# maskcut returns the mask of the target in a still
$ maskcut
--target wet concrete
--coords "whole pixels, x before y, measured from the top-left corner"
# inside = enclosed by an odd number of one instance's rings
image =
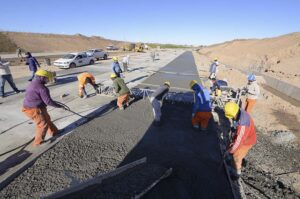
[[[143,198],[232,198],[231,189],[224,170],[220,165],[221,158],[216,129],[211,120],[207,133],[195,131],[191,128],[191,105],[166,103],[163,107],[163,126],[159,127],[153,125],[152,109],[148,100],[139,100],[131,104],[125,111],[115,110],[115,105],[88,123],[79,127],[72,133],[59,142],[55,147],[48,151],[36,161],[34,165],[18,177],[9,185],[0,192],[0,198],[39,198],[64,189],[70,186],[86,180],[100,173],[108,172],[116,168],[146,156],[148,160],[148,165],[157,165],[157,168],[174,168],[171,176],[165,179]],[[108,184],[119,183],[114,189],[107,188],[105,193],[100,190],[85,190],[88,196],[94,194],[95,198],[110,198],[112,191],[119,191],[120,196],[125,184],[138,187],[135,183],[152,181],[151,176],[144,175],[143,172],[150,173],[146,166],[146,169],[142,169],[140,174],[133,178],[128,178],[123,181],[115,181]],[[185,53],[178,58],[179,62],[171,62],[173,67],[179,68],[186,62],[191,63],[191,53]],[[182,88],[188,88],[189,78],[184,78],[172,84]],[[157,79],[153,78],[149,83],[156,83]],[[119,198],[126,198],[125,194]],[[190,72],[187,66],[186,71]]]

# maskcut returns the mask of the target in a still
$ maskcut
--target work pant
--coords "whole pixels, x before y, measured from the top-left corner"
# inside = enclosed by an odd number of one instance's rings
[[[129,100],[129,93],[126,93],[126,94],[119,96],[118,96],[117,100],[117,104],[119,108],[122,108],[124,104],[127,104],[128,106]]]
[[[150,101],[152,105],[153,112],[155,121],[159,122],[161,118],[161,105],[162,105],[160,101],[153,97],[152,98],[151,96]]]
[[[27,108],[23,107],[22,112],[24,112],[26,116],[33,120],[35,122],[36,126],[35,136],[34,145],[40,145],[41,143],[44,139],[47,132],[50,136],[54,136],[57,134],[58,130],[51,120],[51,119],[47,111],[46,107],[42,108]]]
[[[4,96],[4,90],[5,82],[7,81],[15,92],[19,92],[19,91],[14,82],[13,81],[12,75],[10,74],[6,74],[8,75],[1,75],[0,78],[0,96]]]
[[[240,170],[241,170],[242,166],[242,160],[244,159],[248,152],[253,146],[254,145],[241,145],[233,154],[233,163],[234,167],[237,171]]]
[[[80,97],[87,96],[86,89],[85,91],[85,86],[80,84],[79,87],[79,95]],[[96,93],[98,92],[98,86],[99,85],[95,84],[90,83],[93,87]]]
[[[202,129],[206,129],[208,125],[208,123],[212,115],[212,113],[210,112],[196,112],[196,113],[192,119],[192,125],[195,126],[199,126],[200,124],[201,128]]]
[[[34,79],[36,71],[32,71],[32,75],[30,79],[27,81],[32,81]]]
[[[125,72],[127,72],[128,68],[128,64],[125,62],[123,62],[124,73]]]
[[[245,109],[247,113],[251,114],[253,108],[256,102],[256,100],[254,99],[248,99],[247,97],[246,102],[246,104]]]

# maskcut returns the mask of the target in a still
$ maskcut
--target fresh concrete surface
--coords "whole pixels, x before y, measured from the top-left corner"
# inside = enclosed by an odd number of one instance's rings
[[[2,163],[15,155],[20,149],[28,151],[29,156],[16,165],[1,164],[1,170],[6,171],[0,178],[0,182],[1,182],[21,167],[31,161],[35,153],[40,153],[40,149],[32,148],[31,142],[23,147],[22,146],[30,141],[34,137],[35,125],[21,112],[24,95],[25,94],[13,95],[0,99],[1,114],[0,119],[0,134],[1,138],[0,153],[0,160]],[[69,106],[71,110],[82,115],[87,115],[99,109],[109,103],[113,99],[109,97],[99,95],[94,96],[92,87],[87,86],[87,92],[92,95],[87,99],[81,99],[77,96],[78,88],[76,76],[81,72],[86,71],[90,72],[95,75],[97,82],[101,82],[110,85],[111,83],[109,76],[111,72],[111,60],[106,60],[94,65],[81,67],[69,70],[65,70],[58,72],[58,84],[54,85],[49,85],[50,92],[54,100],[64,103]],[[125,73],[125,81],[128,82],[129,87],[133,87],[153,73],[148,71],[155,71],[168,63],[183,52],[182,50],[178,50],[174,51],[160,51],[160,60],[156,60],[155,62],[150,61],[150,53],[143,53],[130,56],[130,63],[129,68],[132,72]],[[86,122],[78,116],[72,113],[59,109],[48,107],[49,112],[52,119],[59,129],[67,127],[72,130],[79,124],[75,121]],[[20,89],[25,89],[28,84],[26,77],[20,79],[16,79],[15,82]],[[46,147],[46,145],[54,145],[50,142],[45,142],[45,151],[51,146]],[[11,88],[6,84],[6,92],[8,92]],[[61,98],[62,94],[68,94],[68,96]],[[6,152],[11,151],[10,154]]]

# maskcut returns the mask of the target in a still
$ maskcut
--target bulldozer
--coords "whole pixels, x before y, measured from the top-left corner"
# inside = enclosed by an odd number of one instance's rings
[[[135,46],[135,52],[144,52],[144,44],[142,43],[137,43]]]
[[[133,51],[134,50],[136,45],[134,43],[131,43],[123,45],[122,49],[124,50],[122,51]]]

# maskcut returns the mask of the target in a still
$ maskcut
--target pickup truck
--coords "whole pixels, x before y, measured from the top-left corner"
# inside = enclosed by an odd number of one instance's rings
[[[105,48],[108,50],[118,50],[120,49],[112,45],[108,46]]]
[[[54,61],[54,66],[56,66],[60,68],[68,69],[69,68],[74,68],[78,66],[89,65],[93,65],[95,62],[95,58],[93,57],[88,56],[85,52],[80,52],[82,53],[70,53],[64,56],[64,57]]]
[[[102,50],[104,49],[91,49],[86,52],[88,56],[94,57],[96,60],[102,59],[106,60],[108,58],[109,54],[106,52]]]

